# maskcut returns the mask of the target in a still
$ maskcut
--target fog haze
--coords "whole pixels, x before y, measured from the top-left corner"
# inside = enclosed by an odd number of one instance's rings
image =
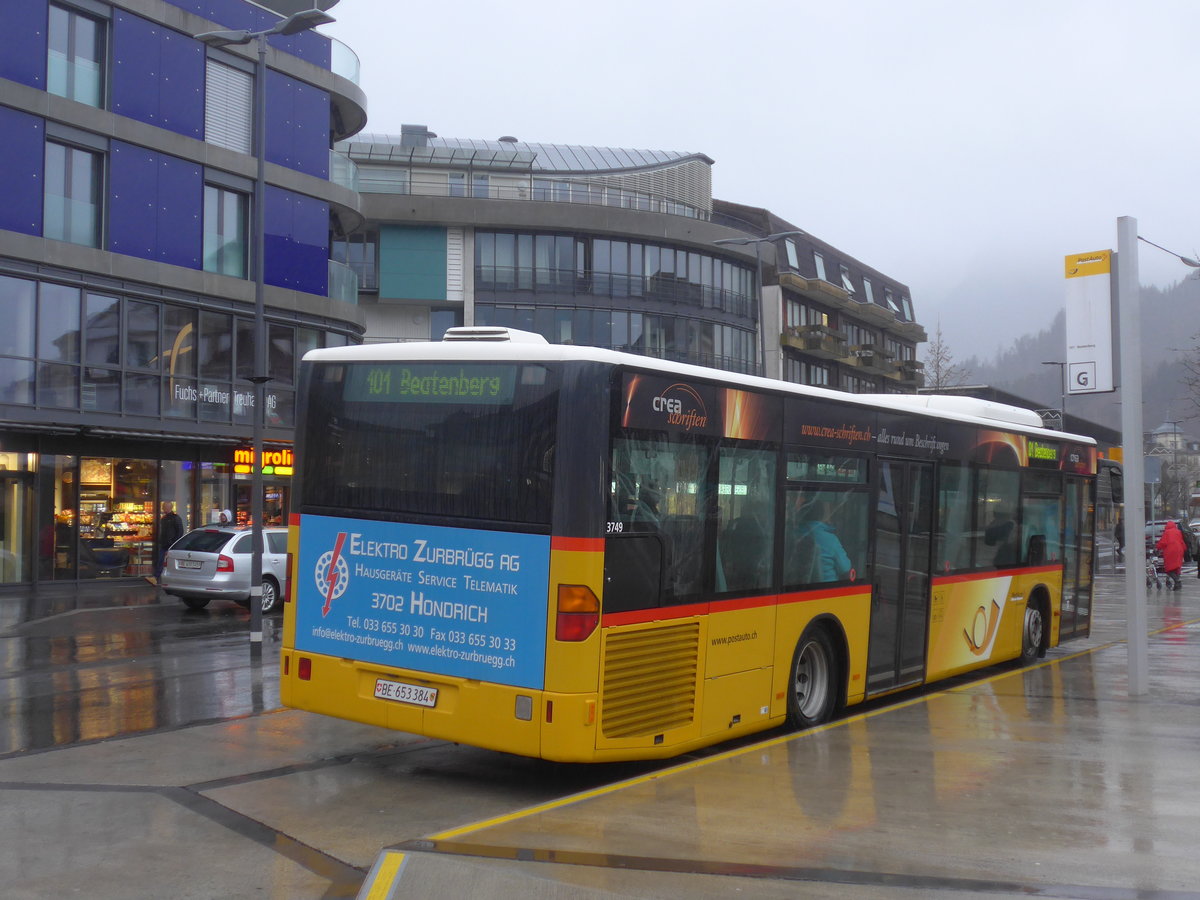
[[[436,5],[399,4],[392,0],[343,0],[330,11],[339,21],[321,29],[358,53],[369,111],[368,131],[398,133],[402,123],[426,124],[438,135],[704,152],[712,158],[715,197],[764,207],[911,287],[918,320],[931,331],[938,321],[957,356],[988,355],[1024,332],[1047,328],[1063,302],[1063,256],[1115,246],[1117,216],[1135,216],[1141,234],[1185,256],[1200,253],[1200,231],[1195,222],[1198,137],[1196,28],[1200,7],[1181,0],[971,3],[913,0],[902,2],[684,3],[620,0],[593,7],[540,0],[505,6],[472,0]],[[1166,287],[1190,274],[1177,260],[1142,244],[1141,282]]]

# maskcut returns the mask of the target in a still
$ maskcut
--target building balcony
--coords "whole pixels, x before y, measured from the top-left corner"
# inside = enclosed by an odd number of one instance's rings
[[[846,334],[824,325],[804,325],[802,326],[788,326],[781,336],[781,344],[803,352],[814,357],[825,359],[841,359],[847,356]]]
[[[924,363],[914,359],[899,360],[895,365],[895,376],[900,383],[915,389],[921,389],[924,385]]]
[[[884,351],[873,344],[862,344],[850,347],[847,355],[841,358],[842,363],[860,369],[865,373],[881,375],[891,375],[895,370],[894,356]]]

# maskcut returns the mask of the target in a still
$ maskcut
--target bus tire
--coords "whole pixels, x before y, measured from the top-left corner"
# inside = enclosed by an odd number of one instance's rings
[[[1037,597],[1032,597],[1028,600],[1023,620],[1022,629],[1022,651],[1018,661],[1021,666],[1032,664],[1045,655],[1045,621],[1042,603]]]
[[[824,723],[833,715],[838,700],[838,663],[828,632],[820,626],[809,626],[798,642],[790,665],[787,698],[787,721],[795,729],[805,729]]]

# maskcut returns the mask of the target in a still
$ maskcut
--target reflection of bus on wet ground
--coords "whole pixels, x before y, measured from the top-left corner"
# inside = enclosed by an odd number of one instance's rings
[[[1031,658],[1090,627],[1095,449],[1091,440],[1044,430],[1034,413],[968,398],[851,395],[583,347],[554,345],[520,331],[455,329],[441,342],[337,348],[309,353],[303,365],[297,456],[302,462],[291,534],[292,594],[286,606],[281,694],[287,705],[458,742],[564,761],[666,756],[787,722],[802,727],[822,722],[840,707],[1000,661]]]

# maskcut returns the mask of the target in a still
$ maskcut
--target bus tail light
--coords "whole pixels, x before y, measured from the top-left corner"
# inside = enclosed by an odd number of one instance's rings
[[[234,572],[234,562],[231,557],[224,555],[219,555],[216,568],[216,572]]]
[[[558,641],[577,642],[586,640],[595,630],[599,624],[600,612],[599,599],[588,586],[559,584],[558,589],[555,637]]]
[[[311,679],[312,659],[305,657],[300,657],[298,661],[298,667],[297,674],[299,679],[307,681]]]

